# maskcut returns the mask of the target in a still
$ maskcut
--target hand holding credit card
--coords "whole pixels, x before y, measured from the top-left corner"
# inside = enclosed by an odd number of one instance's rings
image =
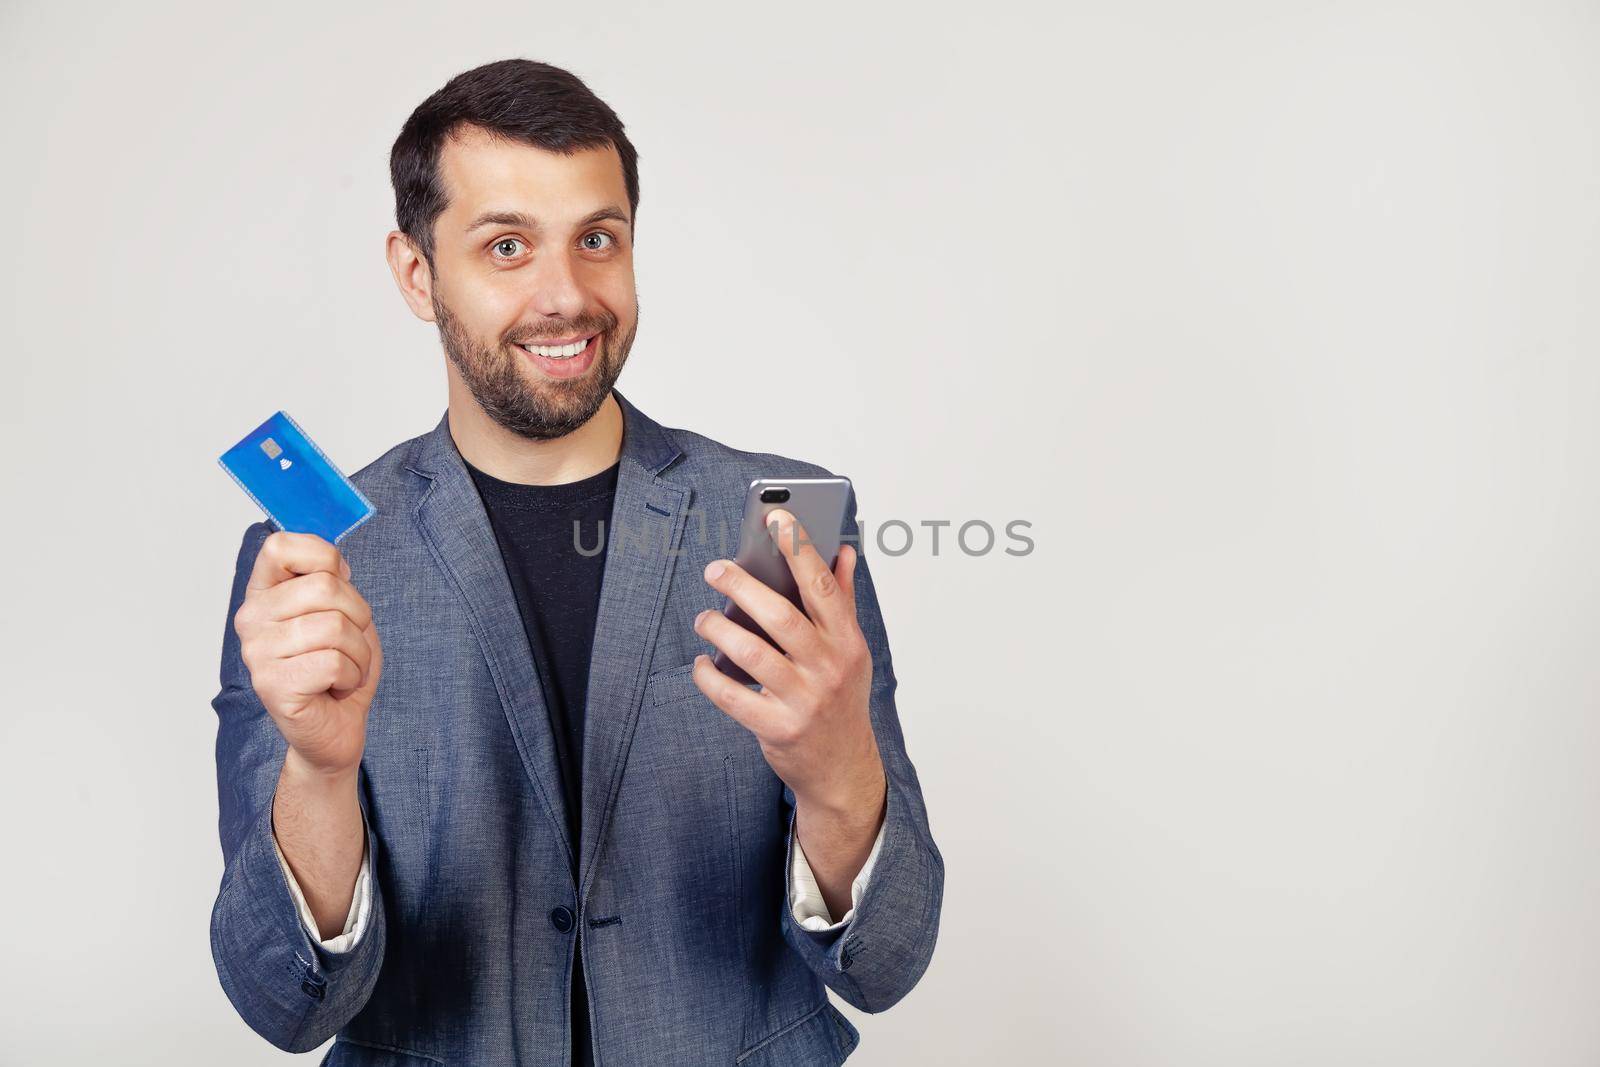
[[[334,544],[377,512],[373,505],[284,411],[278,411],[219,457],[219,463],[264,512],[275,527],[286,532],[314,533]]]
[[[277,530],[260,542],[243,599],[232,619],[251,686],[289,746],[283,772],[343,776],[354,774],[364,749],[366,719],[381,674],[382,652],[371,607],[351,581],[351,570],[335,543],[376,513],[374,506],[283,411],[278,411],[221,456],[218,462],[262,509]]]

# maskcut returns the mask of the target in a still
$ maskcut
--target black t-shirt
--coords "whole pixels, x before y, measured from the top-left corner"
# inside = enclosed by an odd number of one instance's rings
[[[465,464],[476,485],[497,540],[519,608],[546,703],[562,776],[572,854],[576,857],[581,839],[582,762],[588,675],[605,561],[605,530],[609,529],[619,467],[615,465],[589,478],[559,485],[528,485],[506,482]],[[593,1067],[587,993],[580,952],[575,952],[572,1000],[573,1063],[578,1067]]]

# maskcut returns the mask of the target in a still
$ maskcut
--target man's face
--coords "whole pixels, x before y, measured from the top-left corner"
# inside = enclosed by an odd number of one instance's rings
[[[528,439],[550,439],[578,429],[599,410],[626,361],[638,324],[628,198],[618,153],[610,146],[565,155],[493,137],[475,126],[446,141],[439,164],[449,204],[434,224],[432,305],[446,354],[480,406],[499,426]]]

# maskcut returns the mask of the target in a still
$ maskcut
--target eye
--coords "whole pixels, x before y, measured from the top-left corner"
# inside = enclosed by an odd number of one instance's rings
[[[608,245],[595,245],[587,243],[592,239],[599,238],[603,238],[608,241],[613,245],[616,243],[614,237],[606,231],[592,231],[582,239],[585,243],[585,248],[592,251],[598,251],[607,249]]]
[[[519,238],[501,238],[493,247],[497,256],[501,258],[514,258],[518,249],[522,247],[523,243]]]

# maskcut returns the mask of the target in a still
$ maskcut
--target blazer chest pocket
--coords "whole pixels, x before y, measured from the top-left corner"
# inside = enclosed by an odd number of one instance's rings
[[[752,751],[759,756],[759,746],[753,734],[714,704],[703,694],[693,679],[693,662],[654,672],[647,681],[641,712],[643,718],[652,729],[663,734],[662,740],[695,746],[706,755],[734,754],[742,758]]]
[[[646,706],[657,707],[675,703],[689,697],[704,697],[693,679],[693,662],[678,666],[670,667],[652,674],[646,682]]]

